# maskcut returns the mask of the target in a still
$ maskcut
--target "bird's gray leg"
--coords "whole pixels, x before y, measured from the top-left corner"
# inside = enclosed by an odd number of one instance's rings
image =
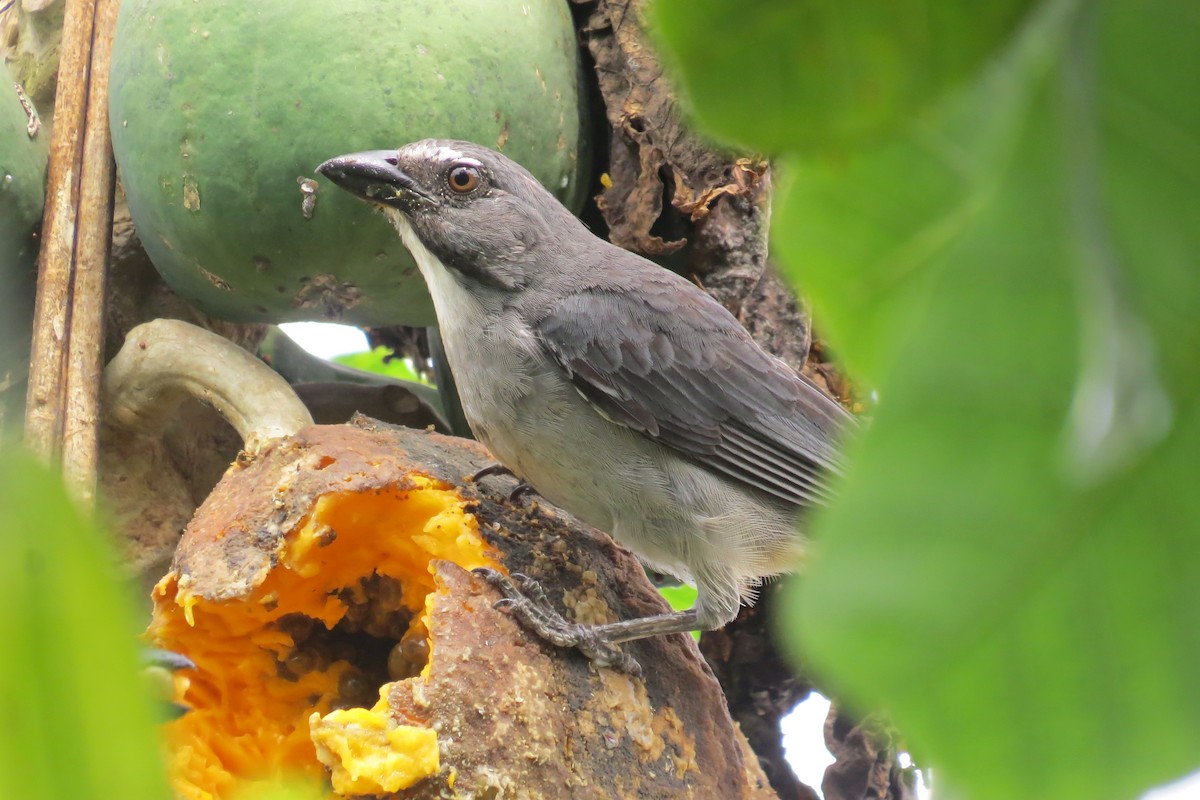
[[[497,588],[504,597],[495,607],[506,609],[515,616],[533,633],[558,646],[576,648],[599,666],[610,666],[635,675],[642,674],[638,662],[615,646],[620,643],[648,637],[717,627],[724,620],[707,620],[699,607],[687,610],[598,625],[585,625],[569,621],[551,607],[544,591],[536,581],[518,573],[510,577],[489,568],[478,568],[473,571]]]

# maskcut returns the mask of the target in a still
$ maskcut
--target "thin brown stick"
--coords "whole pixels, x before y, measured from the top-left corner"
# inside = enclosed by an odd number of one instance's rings
[[[66,372],[66,407],[63,423],[62,460],[64,478],[79,499],[90,502],[95,492],[97,459],[100,381],[103,367],[105,291],[112,225],[114,181],[114,165],[108,116],[109,65],[120,0],[96,0],[95,19],[87,102],[75,249],[75,261]]]
[[[26,411],[25,439],[33,451],[48,460],[55,456],[60,447],[65,409],[65,353],[69,336],[71,286],[81,165],[83,156],[84,121],[96,0],[67,0],[60,56],[58,84],[48,172],[48,189],[39,266]]]

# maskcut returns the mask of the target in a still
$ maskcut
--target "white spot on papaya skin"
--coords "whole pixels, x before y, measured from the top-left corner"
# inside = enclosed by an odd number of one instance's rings
[[[199,187],[195,176],[184,174],[182,180],[182,189],[183,203],[184,207],[190,211],[199,211],[201,207],[201,201]]]
[[[220,291],[231,291],[231,286],[224,280],[218,276],[206,270],[197,264],[195,267],[207,281]]]
[[[303,176],[298,176],[297,181],[302,197],[302,203],[301,207],[302,215],[305,219],[311,219],[315,213],[317,200],[317,192],[319,185],[317,181]]]

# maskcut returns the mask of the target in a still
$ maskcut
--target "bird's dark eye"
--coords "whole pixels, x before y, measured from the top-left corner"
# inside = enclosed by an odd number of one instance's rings
[[[459,165],[452,168],[448,174],[448,184],[453,191],[459,194],[468,194],[477,188],[480,182],[480,172],[476,167],[468,165]]]

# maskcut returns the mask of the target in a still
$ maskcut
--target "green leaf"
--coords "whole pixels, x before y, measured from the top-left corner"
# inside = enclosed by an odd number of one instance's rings
[[[774,244],[798,281],[812,295],[839,352],[879,390],[879,411],[859,445],[839,501],[820,521],[806,578],[791,588],[804,655],[846,699],[891,712],[916,749],[971,798],[1125,798],[1200,766],[1200,601],[1200,494],[1194,487],[1200,440],[1200,269],[1200,105],[1193,100],[1200,71],[1200,6],[1168,0],[1047,1],[980,81],[948,97],[902,136],[838,159],[789,157],[789,181],[777,207]]]
[[[1017,154],[1015,150],[1036,86],[1043,82],[1062,45],[1066,15],[1062,3],[1052,3],[1027,25],[1021,37],[1011,44],[1007,57],[968,88],[953,94],[900,135],[880,145],[834,156],[786,157],[777,162],[783,176],[772,238],[773,249],[819,309],[822,332],[835,343],[851,372],[878,381],[903,344],[903,335],[927,313],[928,292],[947,261],[946,252],[977,222]]]
[[[115,554],[99,530],[79,517],[56,477],[24,454],[6,446],[0,465],[0,505],[6,517],[0,547],[0,684],[0,797],[28,800],[110,800],[114,798],[168,798],[152,703],[140,678],[134,606],[117,581]]]
[[[909,23],[924,20],[902,2],[889,35],[879,13],[860,4],[829,4],[799,33],[809,2],[730,6],[714,17],[710,4],[661,0],[657,19],[700,118],[716,134],[785,153],[773,235],[776,253],[814,300],[819,324],[856,374],[879,392],[878,412],[856,448],[840,500],[817,521],[807,577],[791,587],[797,634],[807,658],[846,701],[891,712],[918,752],[970,798],[1125,798],[1200,765],[1200,602],[1200,495],[1193,487],[1200,442],[1200,270],[1200,104],[1193,101],[1200,70],[1200,5],[1163,0],[1044,0],[1006,37],[1018,6],[944,4],[943,13],[997,14],[989,20],[947,17],[930,47],[912,46]],[[962,47],[944,58],[937,42]]]
[[[685,584],[675,586],[663,586],[658,588],[660,593],[674,611],[679,611],[689,610],[696,606],[697,592],[695,588]],[[691,634],[698,642],[702,634],[698,631],[692,631]]]
[[[385,347],[376,347],[370,351],[340,355],[332,359],[335,363],[361,370],[402,380],[421,383],[430,384],[416,373],[407,361],[403,359],[392,357],[392,351]]]
[[[664,586],[659,588],[660,593],[675,612],[689,610],[695,606],[697,598],[697,592],[695,588],[685,584],[675,586]]]
[[[678,65],[682,90],[706,130],[733,143],[769,151],[792,151],[800,149],[843,149],[860,141],[882,136],[911,120],[943,92],[974,72],[1008,37],[1034,3],[1030,0],[990,0],[984,3],[961,0],[877,0],[873,2],[835,3],[812,0],[758,0],[736,4],[723,0],[657,0],[650,8],[651,23],[668,59]]]

